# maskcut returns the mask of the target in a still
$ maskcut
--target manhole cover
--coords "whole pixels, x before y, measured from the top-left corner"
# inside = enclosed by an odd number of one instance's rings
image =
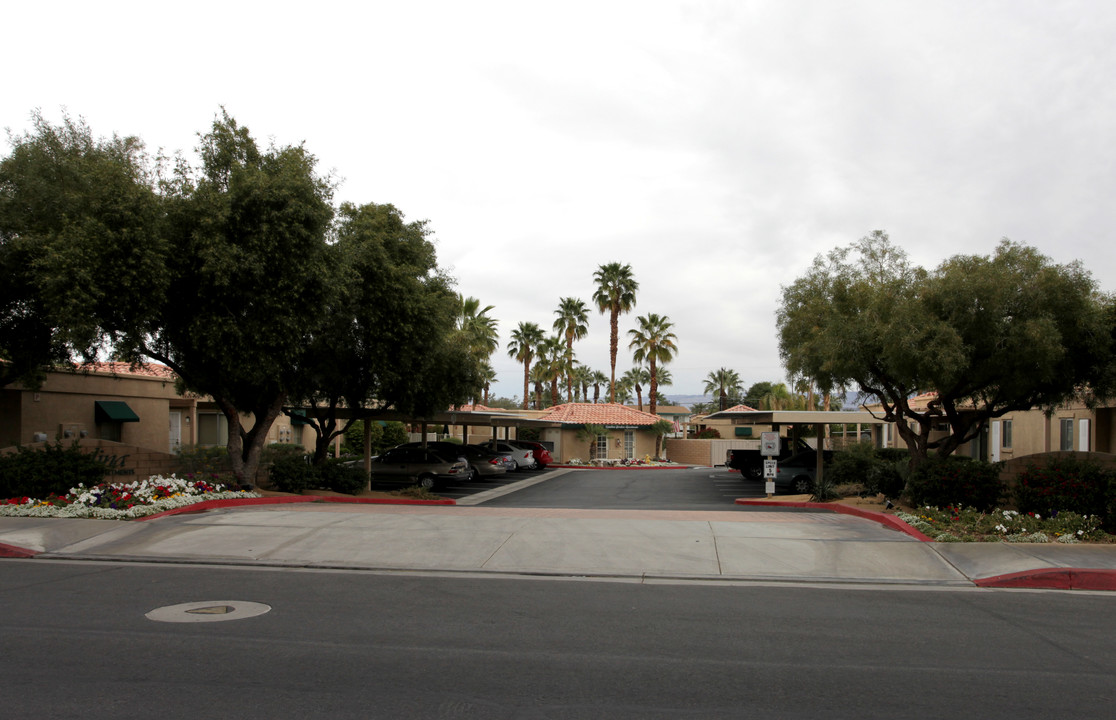
[[[183,623],[200,622],[213,622],[244,619],[261,615],[270,611],[271,607],[265,604],[245,601],[202,601],[163,607],[152,610],[144,616],[151,620],[161,622]]]

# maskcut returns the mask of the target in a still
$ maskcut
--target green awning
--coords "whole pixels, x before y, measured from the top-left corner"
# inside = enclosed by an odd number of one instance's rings
[[[309,423],[306,417],[305,410],[299,409],[295,409],[290,412],[291,427],[308,425]]]
[[[96,423],[119,422],[138,422],[140,419],[130,407],[124,401],[95,401],[95,417]]]

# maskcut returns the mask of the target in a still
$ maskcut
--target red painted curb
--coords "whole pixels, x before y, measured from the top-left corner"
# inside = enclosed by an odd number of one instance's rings
[[[600,470],[659,470],[688,469],[693,466],[678,465],[668,466],[641,466],[637,465],[621,466],[590,466],[588,465],[548,464],[546,468],[560,468],[577,469]]]
[[[261,505],[318,502],[401,505],[434,505],[438,506],[457,505],[454,499],[424,500],[401,498],[368,498],[325,496],[277,496],[276,497],[244,498],[208,500],[155,514],[136,518],[135,521],[143,521],[180,514],[197,513],[212,509]]]
[[[5,558],[30,558],[36,556],[39,552],[16,546],[0,543],[0,557]]]
[[[976,586],[990,588],[1025,588],[1048,589],[1116,591],[1116,570],[1104,569],[1051,568],[1004,574],[972,580]]]
[[[741,499],[737,499],[736,504],[755,506],[795,507],[806,509],[824,510],[859,517],[876,522],[922,542],[934,542],[934,540],[893,515],[840,504],[793,501],[776,501]]]

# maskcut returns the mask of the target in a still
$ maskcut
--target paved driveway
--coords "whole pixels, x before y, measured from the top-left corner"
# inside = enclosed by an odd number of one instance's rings
[[[738,473],[719,468],[704,468],[656,470],[554,470],[543,476],[543,481],[508,487],[515,492],[495,492],[458,499],[459,504],[480,504],[487,507],[521,507],[656,510],[746,510],[734,504],[737,498],[764,497],[763,482],[744,481]]]

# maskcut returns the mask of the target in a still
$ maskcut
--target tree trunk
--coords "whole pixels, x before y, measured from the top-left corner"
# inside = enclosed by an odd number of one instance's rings
[[[649,360],[650,386],[650,390],[649,407],[651,414],[655,414],[656,410],[657,382],[657,370],[654,356],[652,355]]]
[[[524,378],[523,401],[523,409],[528,410],[529,386],[530,364],[530,357],[527,357],[524,361]]]
[[[616,359],[618,347],[618,308],[612,307],[610,315],[610,327],[611,331],[610,340],[610,360],[611,366],[610,399],[610,403],[615,403],[615,377]]]
[[[240,421],[239,411],[229,401],[219,398],[214,398],[227,420],[229,428],[228,451],[234,474],[241,484],[254,485],[262,451],[270,428],[280,413],[287,397],[285,393],[274,399],[272,404],[253,413],[255,422],[251,430],[245,431]]]

